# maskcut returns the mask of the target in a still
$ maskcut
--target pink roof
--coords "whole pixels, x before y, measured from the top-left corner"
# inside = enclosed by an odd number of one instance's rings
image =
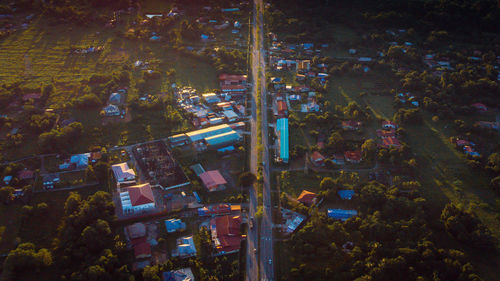
[[[41,93],[29,93],[24,95],[23,94],[22,100],[25,101],[26,101],[30,99],[39,99],[41,97]]]
[[[456,143],[458,146],[462,146],[469,145],[469,142],[465,140],[457,140]]]
[[[200,174],[200,178],[205,186],[209,189],[211,189],[220,185],[228,184],[227,183],[227,181],[226,181],[218,170],[214,170],[210,171],[206,171],[205,173]]]
[[[23,170],[18,173],[18,175],[19,179],[24,180],[28,179],[32,179],[34,176],[34,172],[30,170],[26,169]]]
[[[142,184],[129,187],[128,188],[129,195],[132,206],[144,205],[145,204],[153,203],[155,202],[151,187],[149,183],[145,183],[147,184]]]
[[[246,81],[247,79],[247,75],[243,75],[225,74],[220,74],[219,76],[219,80],[225,80],[242,81]]]

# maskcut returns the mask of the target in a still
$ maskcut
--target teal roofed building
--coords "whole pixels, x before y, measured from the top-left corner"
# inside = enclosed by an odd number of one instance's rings
[[[240,141],[241,138],[239,134],[235,131],[232,131],[228,132],[213,136],[205,138],[205,141],[209,147],[219,147],[234,143]]]
[[[276,132],[278,139],[279,158],[282,162],[287,163],[288,163],[289,159],[289,135],[288,118],[281,118],[277,120],[276,128]]]

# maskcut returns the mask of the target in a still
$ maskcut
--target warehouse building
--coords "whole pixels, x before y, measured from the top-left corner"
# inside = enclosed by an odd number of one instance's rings
[[[276,129],[276,134],[278,138],[278,143],[277,150],[278,160],[285,163],[288,163],[289,159],[289,138],[288,123],[288,119],[286,118],[281,118],[277,120]]]
[[[230,126],[226,124],[221,124],[223,125],[214,126],[199,130],[194,131],[187,133],[186,134],[188,138],[189,138],[191,142],[197,142],[209,137],[214,136],[221,134],[226,133],[233,131],[233,130]]]
[[[211,148],[221,147],[230,144],[240,141],[241,138],[239,134],[235,131],[232,131],[225,133],[205,138],[205,141],[207,145]]]

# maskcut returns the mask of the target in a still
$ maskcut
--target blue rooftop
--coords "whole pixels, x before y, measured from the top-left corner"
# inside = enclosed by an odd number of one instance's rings
[[[285,163],[288,162],[289,158],[289,136],[288,119],[286,118],[281,118],[277,120],[277,130],[279,135],[280,153],[280,157]]]
[[[355,194],[354,190],[340,190],[337,192],[341,199],[344,199],[351,200],[353,195]]]
[[[341,220],[344,221],[352,217],[357,215],[357,211],[355,210],[334,209],[333,209],[328,209],[328,217]]]

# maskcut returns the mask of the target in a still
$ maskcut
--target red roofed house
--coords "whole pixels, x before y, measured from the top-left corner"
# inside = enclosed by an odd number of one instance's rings
[[[224,74],[220,74],[219,76],[221,91],[227,93],[242,93],[246,92],[246,88],[247,76],[245,75],[236,75]]]
[[[123,213],[128,214],[132,213],[134,214],[139,213],[150,210],[155,208],[155,199],[151,187],[149,183],[146,183],[128,187],[126,192],[120,192],[120,198],[122,205]]]
[[[151,245],[147,242],[146,237],[144,237],[140,238],[132,239],[131,242],[132,245],[134,250],[134,254],[136,259],[142,259],[151,257]]]
[[[342,121],[342,128],[345,130],[359,130],[360,126],[361,128],[362,123],[357,121],[349,120],[347,121]]]
[[[211,219],[210,224],[211,233],[216,249],[220,253],[229,253],[238,251],[240,249],[240,245],[242,238],[240,231],[240,227],[242,220],[240,216],[236,216],[226,215],[227,216],[222,216]]]
[[[18,178],[21,180],[28,180],[33,178],[34,176],[34,172],[32,170],[24,169],[18,173]]]
[[[227,181],[226,181],[218,170],[214,170],[210,171],[207,171],[199,175],[200,178],[205,186],[210,192],[225,189],[225,184],[227,184]]]
[[[381,146],[386,148],[395,147],[400,147],[401,145],[397,138],[391,137],[386,137],[388,138],[384,138],[383,137]]]
[[[470,105],[472,106],[470,107],[473,107],[479,111],[482,112],[486,112],[488,110],[487,106],[481,103],[475,103]]]
[[[377,132],[377,136],[381,138],[394,138],[396,137],[396,133],[394,129],[386,130],[380,130],[380,129],[375,132]]]
[[[325,157],[318,152],[319,151],[314,151],[311,156],[310,158],[312,163],[316,166],[324,166]]]
[[[382,122],[382,127],[385,129],[395,129],[399,126],[397,124],[391,121],[390,121],[387,120]]]
[[[26,101],[30,99],[37,100],[41,98],[41,93],[29,93],[22,96],[22,98],[23,101]]]
[[[282,100],[277,100],[276,103],[276,110],[277,116],[286,116],[288,114],[288,110],[286,102]]]
[[[306,190],[303,190],[297,199],[297,201],[298,201],[307,206],[312,206],[315,202],[316,204],[317,194],[314,193]]]
[[[344,154],[345,160],[351,163],[360,163],[362,159],[362,155],[361,151],[346,151]]]

